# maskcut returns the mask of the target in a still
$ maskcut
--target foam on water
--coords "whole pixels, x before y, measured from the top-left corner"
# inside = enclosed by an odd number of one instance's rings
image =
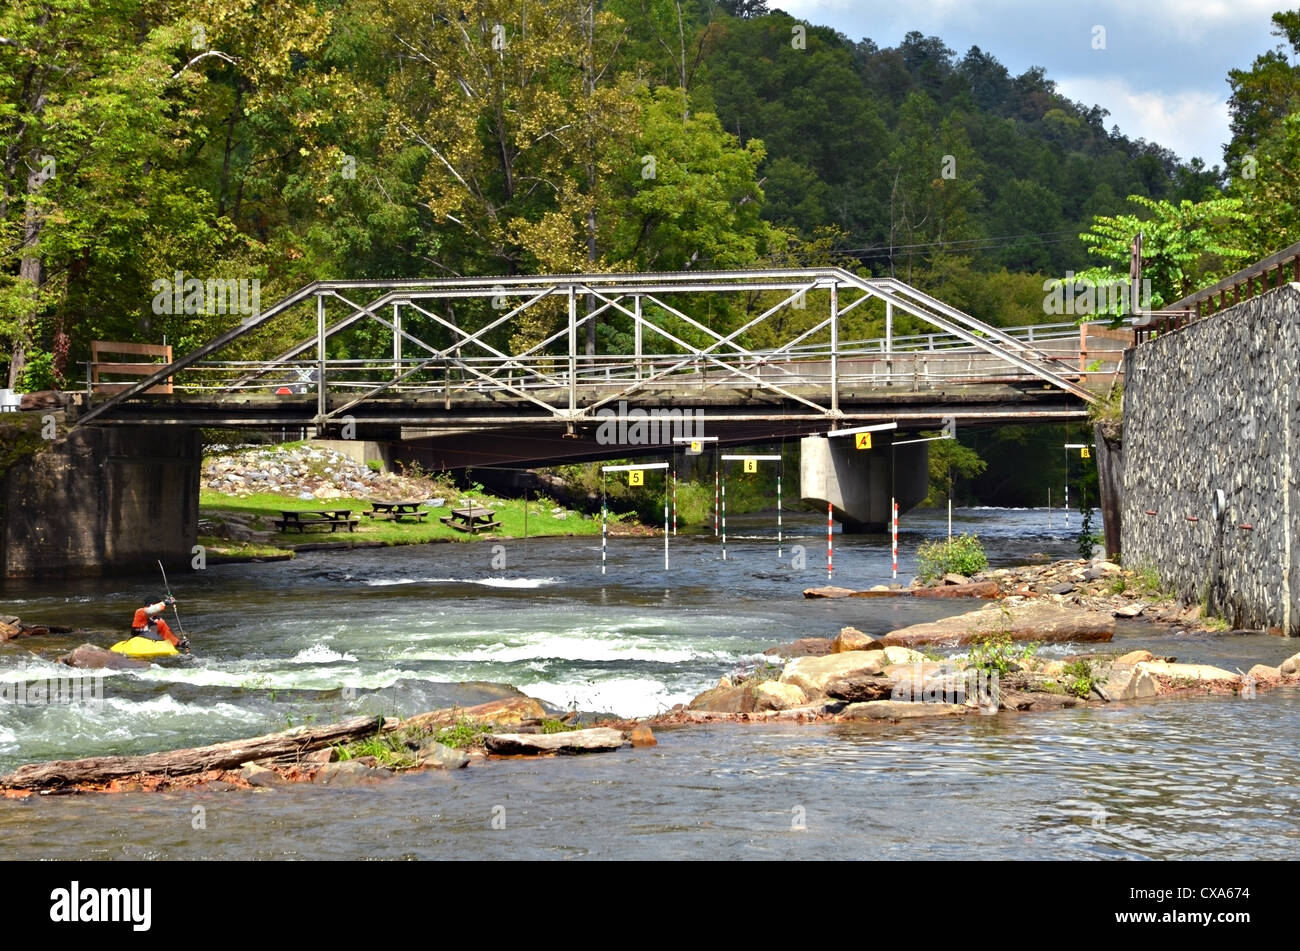
[[[321,664],[341,661],[355,663],[358,659],[353,655],[347,652],[342,653],[334,651],[322,644],[318,643],[298,652],[286,662],[297,664],[306,664],[310,663]]]

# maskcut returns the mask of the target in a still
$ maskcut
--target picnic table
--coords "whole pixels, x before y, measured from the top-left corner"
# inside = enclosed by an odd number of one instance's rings
[[[353,532],[360,519],[351,515],[351,510],[327,510],[323,511],[313,510],[280,510],[281,518],[274,523],[283,534],[292,528],[304,534],[307,528],[328,526],[331,533],[342,526]]]
[[[412,518],[418,522],[422,522],[427,516],[429,512],[421,510],[422,501],[384,501],[370,500],[371,510],[365,513],[368,518],[388,519],[396,521],[406,518]]]
[[[501,522],[494,520],[495,512],[486,508],[477,506],[461,509],[451,509],[449,515],[442,516],[440,520],[454,529],[476,534],[480,531],[489,530],[500,527]]]

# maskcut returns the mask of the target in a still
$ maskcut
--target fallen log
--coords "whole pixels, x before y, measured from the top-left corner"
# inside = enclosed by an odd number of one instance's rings
[[[1061,607],[1050,603],[1026,603],[1007,609],[989,607],[936,621],[906,626],[879,638],[881,645],[911,647],[928,644],[958,646],[981,640],[993,635],[1009,635],[1013,641],[1034,641],[1042,643],[1111,641],[1114,631],[1114,619],[1110,614],[1083,609]]]
[[[10,774],[0,777],[0,789],[50,789],[74,785],[98,785],[143,774],[165,774],[171,776],[238,767],[243,763],[292,754],[301,754],[368,736],[385,729],[384,717],[363,716],[320,727],[295,729],[201,747],[130,756],[108,756],[24,765]]]

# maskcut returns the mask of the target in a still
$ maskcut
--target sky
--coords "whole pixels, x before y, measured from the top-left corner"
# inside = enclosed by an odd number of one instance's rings
[[[1169,148],[1185,160],[1201,156],[1208,165],[1223,164],[1222,147],[1228,138],[1227,75],[1231,68],[1248,68],[1255,57],[1281,42],[1271,31],[1271,13],[1293,7],[1285,0],[1033,0],[931,0],[916,4],[870,0],[768,0],[768,6],[817,25],[830,26],[855,41],[868,37],[882,47],[894,46],[911,30],[939,37],[960,57],[974,44],[999,60],[1015,76],[1031,66],[1041,66],[1063,96],[1108,110],[1107,129],[1116,124],[1130,138],[1143,138]]]

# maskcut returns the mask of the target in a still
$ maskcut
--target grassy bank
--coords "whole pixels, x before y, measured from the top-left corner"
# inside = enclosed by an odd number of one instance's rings
[[[495,511],[500,528],[474,536],[452,529],[438,520],[453,506],[459,507],[460,498],[450,498],[444,507],[422,509],[428,513],[424,522],[373,520],[361,515],[371,508],[368,499],[351,497],[307,501],[288,495],[260,493],[237,497],[205,489],[200,494],[200,519],[211,522],[214,529],[199,540],[220,556],[255,558],[273,555],[306,543],[355,541],[388,545],[413,544],[441,541],[466,541],[499,537],[519,538],[552,535],[594,535],[600,532],[600,519],[566,510],[562,519],[551,514],[556,505],[548,500],[505,500],[476,492],[472,497],[476,504]],[[282,511],[320,511],[345,509],[362,518],[354,531],[341,530],[279,533],[275,524]],[[254,532],[275,532],[263,540],[249,541],[227,538],[225,529],[240,525]]]

